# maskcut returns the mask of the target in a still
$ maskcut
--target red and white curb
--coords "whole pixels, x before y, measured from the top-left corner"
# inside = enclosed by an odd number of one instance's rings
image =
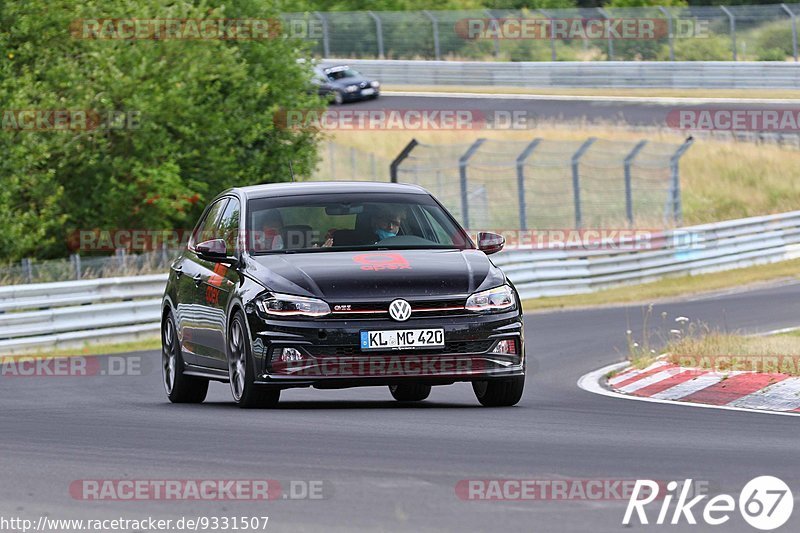
[[[658,403],[750,412],[788,416],[800,416],[800,377],[777,373],[733,372],[726,373],[683,367],[664,361],[658,361],[644,369],[633,369],[628,362],[613,364],[583,376],[578,382],[579,387],[590,392],[607,396]],[[608,374],[623,369],[620,373],[607,380]]]

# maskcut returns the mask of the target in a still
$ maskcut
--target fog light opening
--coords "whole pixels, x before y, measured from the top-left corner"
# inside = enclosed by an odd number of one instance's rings
[[[284,347],[280,352],[280,361],[285,362],[294,362],[302,360],[304,357],[302,353],[298,350],[294,348],[290,347]]]
[[[491,353],[496,354],[501,354],[505,355],[512,354],[516,354],[516,341],[513,339],[505,339],[498,342],[495,346]]]

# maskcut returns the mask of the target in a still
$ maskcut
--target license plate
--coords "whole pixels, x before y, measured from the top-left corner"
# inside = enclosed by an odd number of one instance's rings
[[[373,95],[375,91],[374,90],[373,88],[366,88],[361,91],[362,96],[363,95],[366,96]]]
[[[444,331],[441,327],[436,329],[398,330],[370,331],[360,331],[361,339],[360,345],[362,350],[391,350],[417,348],[431,348],[444,347]]]

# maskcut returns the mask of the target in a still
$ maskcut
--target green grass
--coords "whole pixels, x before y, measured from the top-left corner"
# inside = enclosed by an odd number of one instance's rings
[[[743,371],[778,372],[796,376],[800,374],[798,363],[800,359],[800,337],[796,335],[746,336],[735,333],[726,333],[718,331],[708,331],[701,335],[676,339],[668,343],[665,349],[668,361],[684,366],[701,368],[720,372]]]

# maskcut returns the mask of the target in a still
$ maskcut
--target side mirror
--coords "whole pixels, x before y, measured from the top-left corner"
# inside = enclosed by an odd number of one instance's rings
[[[227,254],[227,249],[225,241],[222,239],[214,239],[198,243],[195,248],[196,252],[200,258],[208,261],[220,263],[228,263],[235,266],[239,261],[234,257],[229,257]]]
[[[505,242],[505,238],[501,235],[489,232],[480,232],[478,235],[478,248],[488,255],[498,252],[503,249]]]

